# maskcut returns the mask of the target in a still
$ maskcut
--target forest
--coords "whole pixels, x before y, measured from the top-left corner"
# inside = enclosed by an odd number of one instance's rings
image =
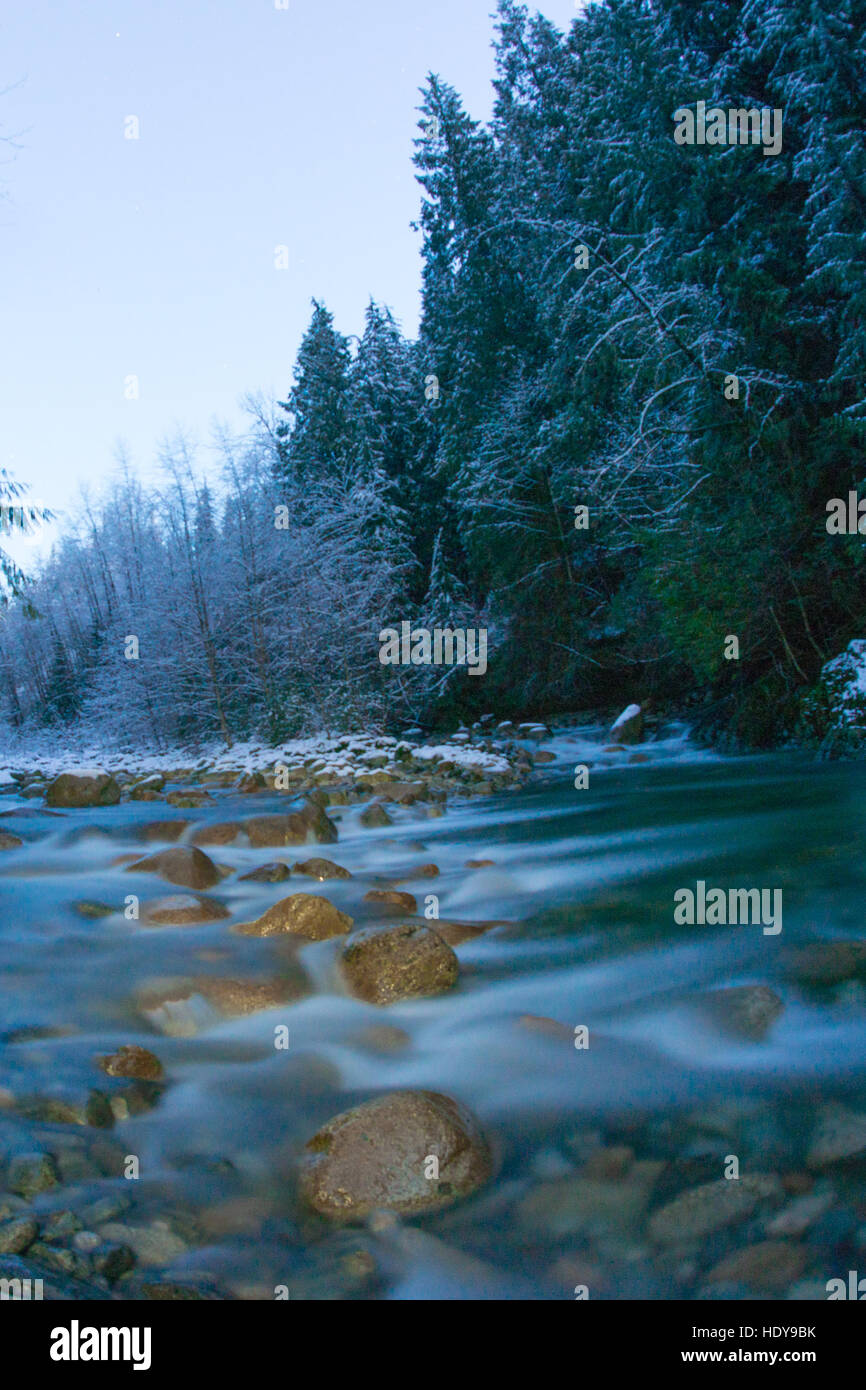
[[[0,717],[17,734],[56,729],[159,745],[197,739],[281,738],[305,731],[452,727],[488,712],[515,719],[639,702],[688,712],[697,724],[754,747],[803,734],[801,709],[824,664],[865,631],[866,577],[862,536],[827,526],[828,504],[862,488],[866,397],[866,3],[805,0],[610,0],[590,6],[565,33],[513,0],[499,0],[494,108],[489,124],[477,123],[444,77],[430,74],[422,91],[414,156],[421,204],[423,311],[417,340],[409,340],[382,301],[371,300],[360,339],[346,334],[317,300],[283,401],[249,398],[245,431],[222,431],[205,449],[181,435],[160,446],[161,483],[146,485],[124,461],[102,495],[86,498],[42,567],[26,580],[10,569],[0,639]],[[407,622],[487,631],[488,668],[482,681],[458,667],[382,665],[379,633]],[[697,104],[782,112],[778,152],[750,144],[678,143],[674,111]]]

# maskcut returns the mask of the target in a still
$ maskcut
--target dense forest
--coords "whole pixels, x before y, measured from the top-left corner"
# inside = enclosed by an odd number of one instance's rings
[[[610,0],[590,7],[565,34],[512,0],[500,0],[495,105],[489,125],[474,122],[447,81],[430,75],[423,91],[414,163],[421,192],[423,311],[418,341],[409,341],[386,308],[372,301],[361,339],[347,338],[317,301],[284,401],[250,400],[248,430],[217,440],[218,469],[181,437],[163,446],[164,485],[147,488],[125,467],[103,497],[87,502],[42,569],[11,599],[0,630],[1,716],[20,731],[56,726],[161,743],[210,736],[275,738],[314,728],[445,726],[490,711],[517,718],[650,699],[760,746],[796,729],[802,700],[825,663],[865,630],[866,567],[861,537],[828,532],[827,503],[863,486],[866,382],[866,4],[859,0]],[[378,633],[402,622],[487,628],[490,668],[480,681],[461,668],[382,666]],[[784,113],[779,153],[751,144],[677,144],[674,111],[703,101],[719,108],[769,108]]]

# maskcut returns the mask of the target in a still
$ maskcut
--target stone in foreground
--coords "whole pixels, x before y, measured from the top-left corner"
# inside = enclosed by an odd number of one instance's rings
[[[371,928],[357,932],[343,948],[340,963],[343,976],[354,995],[371,1003],[383,1005],[409,998],[433,996],[451,989],[457,982],[459,970],[456,954],[438,932],[427,926],[400,925],[383,929]]]
[[[299,1182],[304,1200],[321,1215],[340,1221],[362,1220],[374,1211],[385,1210],[408,1215],[438,1210],[472,1194],[490,1179],[493,1166],[489,1146],[474,1116],[460,1104],[445,1095],[426,1091],[402,1091],[383,1096],[340,1114],[325,1124],[307,1144]],[[426,1176],[438,1170],[438,1177]]]

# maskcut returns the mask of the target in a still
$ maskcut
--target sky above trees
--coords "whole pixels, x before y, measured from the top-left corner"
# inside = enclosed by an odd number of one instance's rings
[[[373,0],[287,0],[188,0],[183,4],[90,0],[86,6],[8,7],[1,20],[0,133],[15,139],[0,167],[3,337],[0,354],[4,425],[0,464],[31,483],[36,499],[63,509],[84,481],[98,485],[114,470],[116,445],[125,440],[137,472],[152,473],[158,442],[181,424],[206,439],[214,416],[237,422],[237,400],[249,390],[284,396],[314,295],[329,305],[345,333],[362,334],[369,296],[390,305],[409,335],[418,329],[421,239],[410,228],[420,206],[411,158],[420,88],[428,71],[438,71],[463,94],[469,112],[486,120],[492,103],[493,0]],[[574,0],[541,0],[538,9],[563,28],[575,14]],[[125,139],[131,115],[139,119],[138,139]],[[138,378],[139,399],[126,399],[131,375]],[[275,248],[283,246],[286,269],[275,268]],[[29,547],[14,542],[22,560]]]

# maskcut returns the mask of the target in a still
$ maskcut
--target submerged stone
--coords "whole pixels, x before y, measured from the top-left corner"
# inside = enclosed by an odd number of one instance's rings
[[[336,1220],[359,1220],[380,1209],[408,1215],[438,1210],[472,1194],[490,1179],[493,1167],[490,1148],[474,1116],[463,1105],[444,1095],[426,1091],[401,1091],[385,1095],[335,1116],[308,1141],[300,1179],[302,1197],[320,1214]]]

